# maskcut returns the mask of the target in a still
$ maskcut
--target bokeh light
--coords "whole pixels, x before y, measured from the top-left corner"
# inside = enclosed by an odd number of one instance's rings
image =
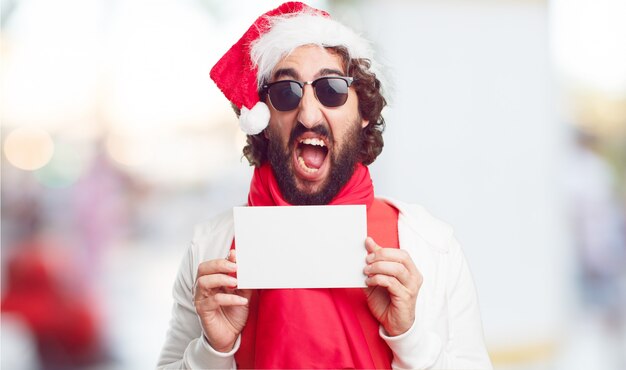
[[[35,172],[35,176],[39,182],[48,187],[55,188],[64,188],[70,186],[76,182],[84,172],[91,158],[91,150],[83,144],[64,141],[57,141],[55,148],[54,154],[49,162],[44,166]]]
[[[6,138],[4,144],[4,152],[7,159],[11,164],[20,169],[32,171],[41,168],[49,162],[53,155],[55,147],[51,136],[45,131],[39,128],[27,127],[20,127],[10,132]]]
[[[106,142],[106,148],[109,155],[113,159],[118,163],[127,166],[139,166],[148,162],[153,155],[153,151],[149,144],[149,138],[146,136],[142,137],[133,136],[129,134],[112,133],[108,135]]]

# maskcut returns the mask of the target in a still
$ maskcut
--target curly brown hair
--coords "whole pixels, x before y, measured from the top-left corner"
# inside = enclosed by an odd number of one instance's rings
[[[359,155],[359,161],[365,165],[371,164],[382,151],[384,144],[382,134],[385,127],[385,121],[381,114],[382,110],[387,103],[381,92],[381,83],[374,73],[370,71],[371,62],[367,59],[351,59],[346,47],[326,47],[326,49],[335,53],[341,57],[348,76],[355,77],[352,85],[357,93],[359,110],[361,118],[370,122],[362,131],[362,145]],[[255,135],[247,135],[247,145],[243,148],[243,154],[251,165],[259,167],[268,160],[267,153],[268,141],[263,132]],[[239,115],[238,109],[234,107],[237,114]]]

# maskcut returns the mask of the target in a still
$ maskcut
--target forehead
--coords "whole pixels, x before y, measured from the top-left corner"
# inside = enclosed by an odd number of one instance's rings
[[[283,69],[292,69],[296,71],[301,78],[306,80],[320,76],[323,71],[335,70],[345,75],[344,65],[342,57],[333,51],[316,45],[307,45],[298,47],[279,61],[273,70],[272,75],[278,70]]]

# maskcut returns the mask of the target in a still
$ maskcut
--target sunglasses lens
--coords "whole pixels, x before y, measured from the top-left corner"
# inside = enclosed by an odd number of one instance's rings
[[[298,105],[302,96],[302,88],[297,83],[289,81],[285,81],[272,84],[268,91],[271,102],[275,109],[282,111],[289,111],[295,109]]]
[[[344,79],[331,77],[329,78],[324,78],[320,79],[315,82],[315,92],[318,99],[325,107],[338,107],[342,105],[347,101],[348,95],[348,84]]]
[[[321,104],[327,107],[338,107],[342,105],[347,101],[349,88],[349,82],[343,78],[333,77],[323,77],[316,80],[312,83],[317,98]],[[298,82],[286,80],[277,82],[267,85],[269,86],[267,91],[272,105],[277,111],[290,111],[297,108],[303,95],[303,88]]]

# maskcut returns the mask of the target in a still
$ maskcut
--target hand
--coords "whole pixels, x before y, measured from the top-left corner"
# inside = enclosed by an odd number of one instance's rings
[[[417,296],[423,281],[422,276],[409,255],[405,250],[392,248],[383,248],[377,245],[372,238],[368,237],[364,243],[369,254],[366,259],[366,266],[363,272],[369,277],[365,280],[368,287],[365,289],[369,309],[390,336],[396,336],[405,332],[412,326],[415,319],[415,308]]]
[[[231,249],[227,259],[219,259],[202,262],[198,268],[198,272],[194,287],[194,304],[202,325],[203,331],[209,343],[215,351],[226,352],[232,350],[235,342],[245,325],[248,315],[248,305],[252,290],[236,290],[237,279],[227,274],[235,272],[237,267],[235,251]]]

